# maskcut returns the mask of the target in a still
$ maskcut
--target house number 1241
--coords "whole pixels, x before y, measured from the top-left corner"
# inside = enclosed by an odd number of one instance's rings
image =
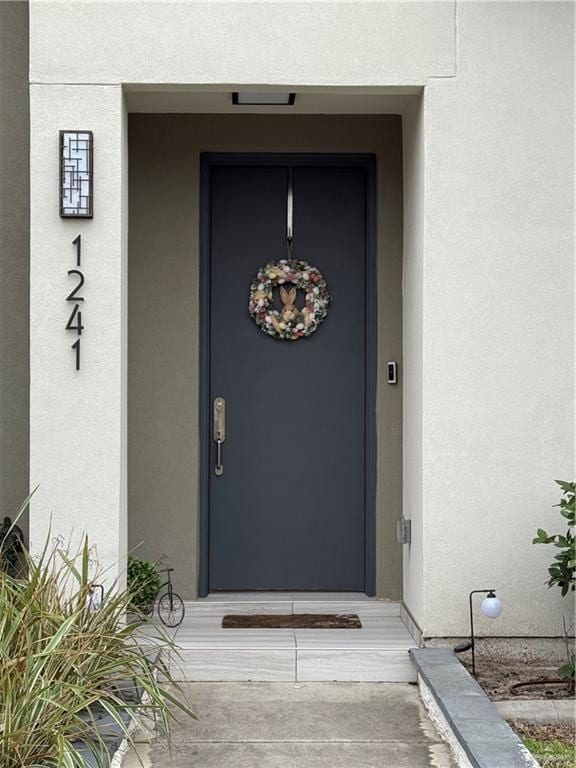
[[[78,294],[85,281],[83,273],[78,269],[81,265],[81,235],[79,235],[71,242],[76,248],[76,268],[68,270],[67,274],[74,277],[77,281],[76,285],[66,298],[66,301],[74,302],[72,310],[65,327],[68,330],[76,333],[78,337],[71,346],[75,354],[75,369],[80,371],[81,363],[81,336],[84,329],[82,322],[81,303],[85,299]]]

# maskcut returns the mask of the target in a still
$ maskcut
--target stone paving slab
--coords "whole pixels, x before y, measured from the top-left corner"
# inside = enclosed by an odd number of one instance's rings
[[[172,754],[161,744],[140,744],[143,768],[288,768],[417,768],[455,768],[450,751],[432,724],[420,699],[418,688],[414,685],[378,683],[189,683],[184,686],[189,704],[200,718],[198,722],[180,720],[174,729]],[[140,764],[135,754],[128,754],[123,768],[138,768]]]

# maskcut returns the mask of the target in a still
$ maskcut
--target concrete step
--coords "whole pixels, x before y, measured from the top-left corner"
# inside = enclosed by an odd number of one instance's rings
[[[243,614],[272,613],[280,614],[301,613],[357,613],[361,618],[399,616],[401,611],[401,603],[396,601],[388,601],[373,599],[354,593],[319,593],[297,593],[293,594],[263,593],[217,593],[206,598],[185,602],[186,615],[190,617],[202,615],[222,616],[223,612],[229,614]]]
[[[173,678],[180,681],[221,682],[229,681],[291,682],[416,682],[416,672],[406,650],[368,650],[346,649],[317,650],[259,649],[181,649],[178,658],[171,658],[170,669]]]
[[[172,676],[181,681],[257,681],[280,682],[316,681],[415,682],[416,673],[408,652],[417,645],[400,617],[400,604],[363,598],[350,600],[344,595],[318,598],[276,599],[260,595],[254,600],[221,595],[186,605],[186,618],[173,637],[178,650],[169,658]],[[362,623],[362,629],[221,629],[222,617],[231,613],[357,613]]]

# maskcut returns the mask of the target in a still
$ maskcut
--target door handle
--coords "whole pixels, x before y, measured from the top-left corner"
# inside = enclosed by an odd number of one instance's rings
[[[225,428],[226,410],[226,404],[224,398],[218,397],[214,399],[213,408],[213,438],[217,446],[215,472],[217,476],[223,475],[224,469],[222,461],[222,444],[224,443],[226,434]]]

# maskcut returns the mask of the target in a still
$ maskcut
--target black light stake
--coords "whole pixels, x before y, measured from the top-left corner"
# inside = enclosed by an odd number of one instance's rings
[[[473,605],[472,596],[475,594],[487,594],[481,605],[482,612],[489,618],[497,618],[501,615],[503,606],[501,600],[496,595],[494,589],[483,589],[470,591],[469,598],[470,632],[470,642],[458,645],[454,649],[454,653],[462,653],[471,650],[472,656],[472,674],[476,677],[475,656],[475,642],[473,616]]]

